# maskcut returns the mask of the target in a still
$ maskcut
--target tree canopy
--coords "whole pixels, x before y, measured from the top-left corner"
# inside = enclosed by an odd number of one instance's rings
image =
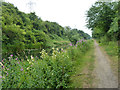
[[[119,19],[118,14],[118,2],[96,2],[87,12],[87,24],[86,26],[94,32],[92,34],[93,38],[99,39],[99,40],[104,38],[105,40],[105,38],[109,41],[114,40],[118,40],[119,38],[118,39],[118,34],[119,30],[118,29],[118,17]]]

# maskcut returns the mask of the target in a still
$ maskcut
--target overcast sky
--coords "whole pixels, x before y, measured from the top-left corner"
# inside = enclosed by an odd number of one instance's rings
[[[8,1],[18,7],[19,10],[24,12],[29,13],[30,9],[28,4],[30,1],[34,3],[33,4],[31,8],[33,9],[31,10],[35,12],[37,16],[41,17],[42,20],[46,21],[46,20],[54,22],[56,22],[62,26],[64,27],[65,26],[69,26],[73,29],[74,28],[78,28],[76,29],[82,30],[90,35],[91,35],[91,30],[88,30],[86,26],[85,27],[86,23],[86,15],[85,15],[87,10],[89,10],[89,8],[98,0],[6,0],[4,1]]]

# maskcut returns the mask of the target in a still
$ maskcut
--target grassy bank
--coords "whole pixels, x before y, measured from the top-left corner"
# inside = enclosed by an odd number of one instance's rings
[[[76,88],[88,88],[92,87],[93,79],[95,77],[92,76],[92,72],[94,68],[94,48],[93,41],[90,46],[90,49],[86,52],[88,53],[84,53],[86,54],[80,58],[78,58],[78,61],[75,67],[73,68],[75,68],[74,73],[71,77],[71,82],[70,86]]]

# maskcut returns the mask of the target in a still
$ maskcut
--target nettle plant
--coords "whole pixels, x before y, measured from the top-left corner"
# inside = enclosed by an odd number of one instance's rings
[[[3,59],[1,64],[2,66],[2,76],[0,77],[2,80],[2,87],[5,88],[65,88],[69,87],[67,86],[69,82],[69,78],[71,73],[70,69],[72,66],[72,62],[70,60],[68,55],[66,51],[62,51],[63,49],[60,52],[58,49],[54,49],[53,47],[53,52],[51,56],[48,55],[45,50],[42,50],[41,55],[41,59],[31,56],[31,58],[26,60],[20,60],[16,57],[17,58],[13,58],[13,55],[10,55],[9,60]]]

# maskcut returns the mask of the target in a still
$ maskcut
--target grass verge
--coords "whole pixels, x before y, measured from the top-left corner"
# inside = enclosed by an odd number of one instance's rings
[[[76,88],[91,88],[93,84],[93,78],[94,78],[92,74],[92,73],[94,69],[94,52],[93,54],[94,50],[94,47],[92,42],[91,47],[91,48],[83,57],[79,58],[79,59],[76,66],[75,65],[75,70],[73,75],[72,75],[70,80],[71,80],[70,86]]]

